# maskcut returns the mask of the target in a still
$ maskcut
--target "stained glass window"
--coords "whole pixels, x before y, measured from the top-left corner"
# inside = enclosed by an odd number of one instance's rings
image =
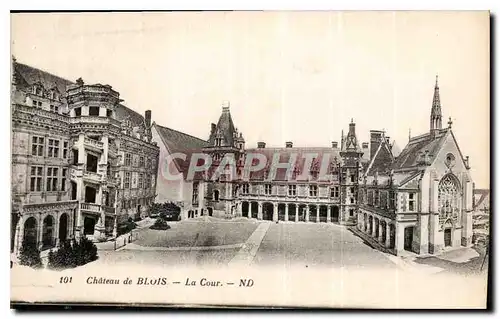
[[[445,220],[452,219],[459,222],[460,219],[458,218],[460,211],[460,200],[459,183],[453,175],[447,174],[440,182],[438,188],[438,195],[439,209],[440,219],[444,221]]]

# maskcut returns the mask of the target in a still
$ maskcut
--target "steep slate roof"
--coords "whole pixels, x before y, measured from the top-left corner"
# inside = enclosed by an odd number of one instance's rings
[[[116,107],[115,111],[115,115],[117,120],[121,121],[128,120],[131,122],[132,127],[141,127],[145,128],[145,120],[143,116],[135,111],[121,104],[120,104]]]
[[[186,154],[186,162],[181,159],[174,159],[175,162],[178,169],[183,173],[185,178],[186,178],[189,167],[191,156],[193,153],[202,152],[202,149],[208,145],[207,141],[201,139],[160,125],[153,123],[156,128],[159,135],[161,139],[164,144],[169,150],[170,154],[177,153],[181,153]]]
[[[393,157],[385,138],[381,140],[381,141],[368,167],[368,171],[365,173],[369,176],[373,176],[375,173],[380,174],[387,174],[391,171],[393,162]]]
[[[490,192],[488,189],[475,189],[474,191],[474,195],[480,195],[480,199],[475,202],[474,210],[475,209],[481,205],[485,200],[489,200],[489,196]],[[489,207],[489,204],[488,205]]]
[[[14,65],[14,70],[16,78],[17,85],[21,87],[26,87],[31,86],[36,83],[40,83],[47,91],[57,86],[57,88],[60,93],[64,93],[68,85],[75,84],[68,80],[39,69],[21,63],[15,62]]]
[[[426,152],[424,151],[428,151],[429,160],[432,161],[435,157],[440,149],[446,137],[447,130],[442,130],[436,133],[436,137],[434,139],[429,133],[425,134],[412,138],[406,146],[399,155],[394,164],[392,168],[397,169],[416,168],[420,166],[419,164],[420,156]]]
[[[229,111],[229,107],[223,107],[223,110],[216,127],[215,135],[211,134],[209,141],[209,145],[215,145],[215,139],[218,134],[222,134],[223,141],[222,146],[234,146],[234,139],[235,127]]]
[[[328,165],[336,158],[337,162],[341,162],[340,151],[341,150],[327,147],[292,147],[290,148],[259,148],[247,149],[247,154],[252,153],[257,153],[262,154],[267,158],[266,168],[251,173],[250,178],[252,180],[263,180],[266,173],[270,173],[270,168],[273,160],[274,154],[279,154],[279,163],[284,163],[288,162],[293,154],[297,154],[294,171],[295,169],[298,178],[304,170],[310,170],[314,168],[319,174],[322,164],[323,158],[329,156]],[[279,168],[276,172],[276,176],[274,180],[284,181],[287,180],[286,172],[286,168]],[[305,167],[305,154],[317,154],[317,155],[309,168]],[[257,160],[251,165],[256,165]],[[329,170],[325,171],[328,175]]]

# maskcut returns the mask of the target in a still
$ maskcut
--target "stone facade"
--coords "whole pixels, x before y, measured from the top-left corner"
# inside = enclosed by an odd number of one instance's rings
[[[462,155],[452,131],[452,123],[450,119],[447,129],[441,127],[441,109],[438,83],[436,82],[430,119],[430,131],[425,134],[410,138],[408,144],[397,157],[392,155],[391,146],[382,131],[371,131],[372,149],[371,158],[363,177],[363,182],[360,188],[359,210],[357,222],[357,229],[378,241],[383,248],[399,256],[406,251],[421,254],[435,254],[449,248],[471,245],[472,236],[472,225],[473,183],[469,171],[469,158]]]
[[[108,85],[87,85],[80,79],[75,83],[13,60],[12,92],[12,221],[11,250],[17,253],[23,240],[33,240],[43,249],[57,246],[60,241],[84,235],[91,235],[99,241],[115,234],[120,224],[130,216],[146,214],[146,206],[155,199],[156,171],[159,149],[151,140],[150,123],[152,114],[148,111],[143,117],[122,105],[118,93]]]

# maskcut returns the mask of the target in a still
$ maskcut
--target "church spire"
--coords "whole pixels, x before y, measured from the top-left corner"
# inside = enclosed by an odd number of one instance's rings
[[[430,130],[432,134],[436,130],[438,130],[442,128],[442,118],[441,107],[439,89],[438,81],[438,77],[436,74],[436,80],[433,99],[431,112],[430,119]]]

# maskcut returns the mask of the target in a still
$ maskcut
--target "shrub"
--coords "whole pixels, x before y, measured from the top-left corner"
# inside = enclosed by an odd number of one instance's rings
[[[62,242],[60,248],[55,252],[49,251],[49,259],[48,266],[52,269],[61,269],[72,268],[86,264],[95,260],[98,258],[97,249],[94,243],[89,240],[85,237],[82,237],[78,242],[75,239]]]
[[[152,226],[150,226],[150,229],[157,230],[166,230],[170,229],[170,227],[165,219],[161,218],[158,218]]]
[[[137,224],[131,219],[133,218],[129,218],[128,221],[120,225],[117,230],[117,235],[119,236],[123,234],[127,233],[131,231],[137,227]]]
[[[40,252],[36,246],[36,243],[31,241],[23,241],[23,243],[20,252],[20,258],[19,263],[22,265],[28,266],[34,268],[40,268],[42,267],[42,263],[40,255]]]

